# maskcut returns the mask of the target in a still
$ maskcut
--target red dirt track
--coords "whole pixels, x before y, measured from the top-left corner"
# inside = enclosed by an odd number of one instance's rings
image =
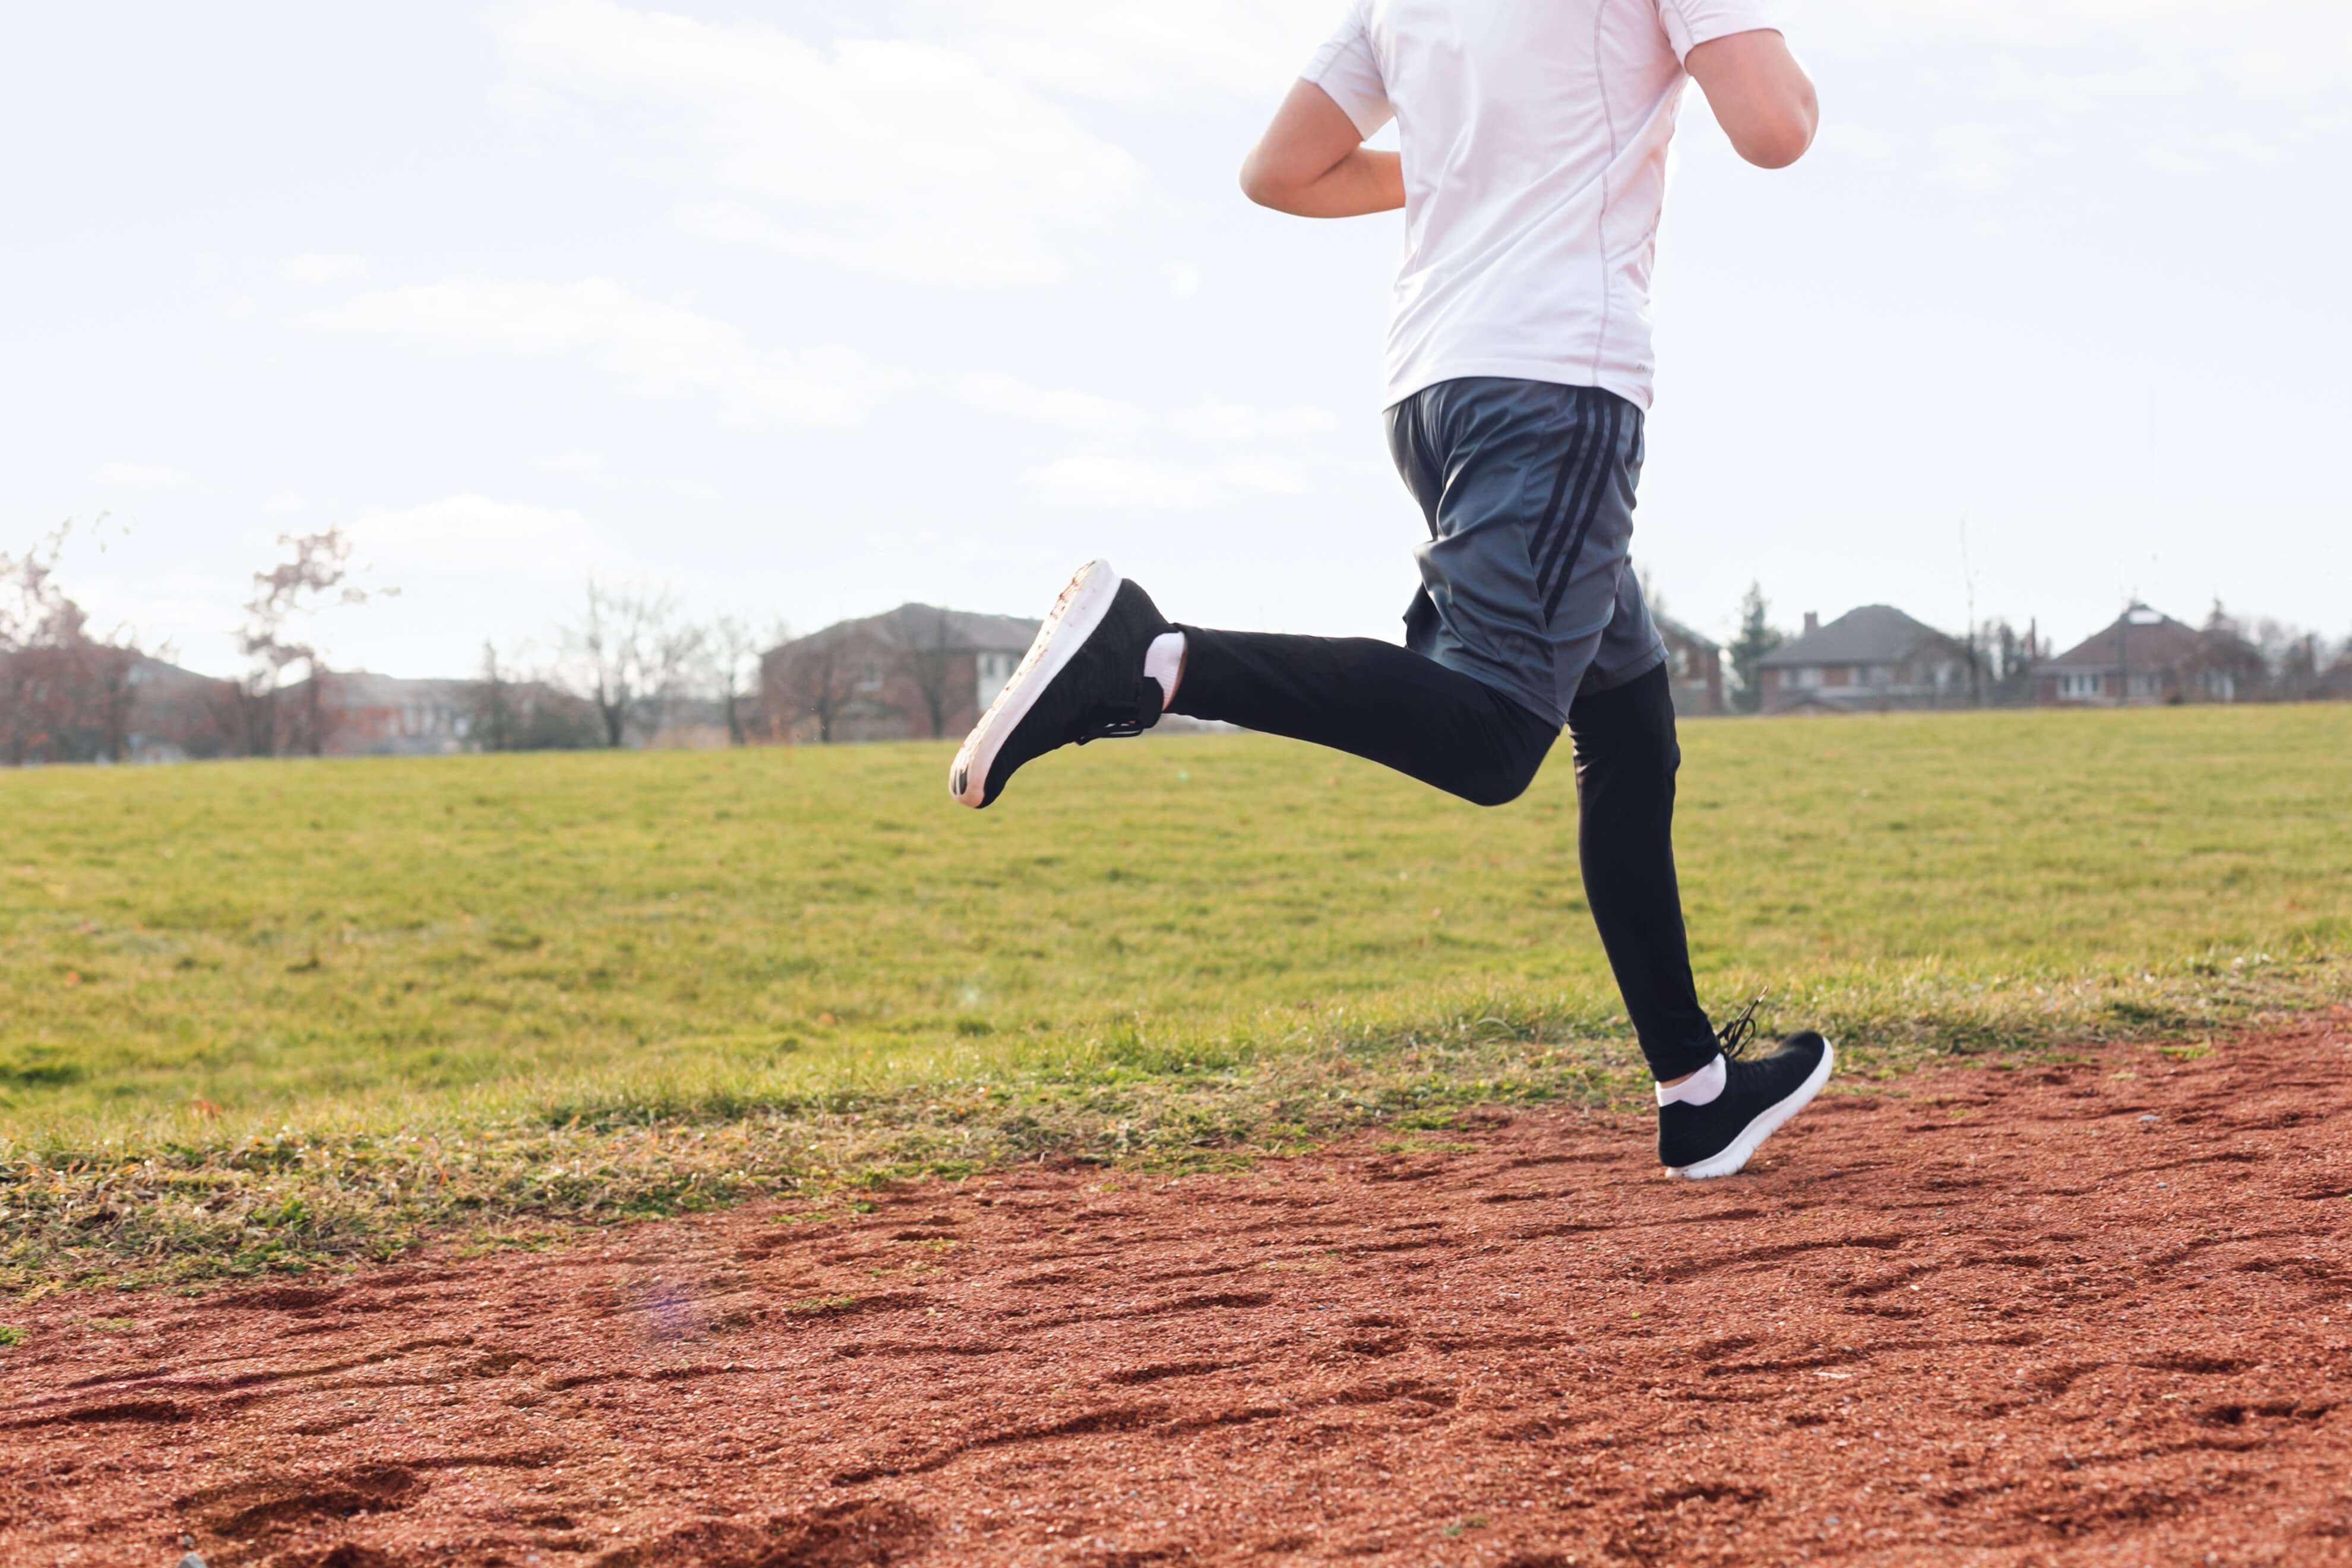
[[[759,1209],[626,1229],[564,1252],[454,1258],[210,1296],[61,1297],[8,1312],[30,1335],[0,1363],[0,1563],[169,1565],[187,1533],[209,1563],[341,1568],[452,1563],[709,1568],[889,1564],[1860,1563],[2352,1563],[2352,1019],[2340,1015],[2188,1060],[2136,1049],[2067,1067],[1958,1069],[1826,1097],[1738,1179],[1679,1185],[1654,1174],[1644,1121],[1554,1110],[1492,1115],[1456,1133],[1371,1136],[1318,1156],[1173,1182],[1062,1168],[886,1194],[871,1215],[800,1225]]]

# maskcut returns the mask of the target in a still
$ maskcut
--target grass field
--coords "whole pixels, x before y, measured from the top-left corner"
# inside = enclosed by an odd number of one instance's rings
[[[0,1290],[312,1266],[456,1226],[506,1238],[877,1172],[960,1168],[1046,1151],[1185,1162],[1297,1142],[1372,1115],[1436,1116],[1472,1099],[1624,1093],[1635,1061],[1577,887],[1572,779],[1562,757],[1515,806],[1485,813],[1348,759],[1254,736],[1104,744],[1041,764],[987,814],[946,800],[944,746],[523,756],[0,773]],[[2266,1007],[2312,1006],[2352,993],[2352,706],[1928,716],[1685,726],[1679,852],[1703,994],[1721,1012],[1769,985],[1774,1021],[1828,1026],[1864,1068],[1889,1069],[1925,1054],[2156,1034],[2192,1040]]]

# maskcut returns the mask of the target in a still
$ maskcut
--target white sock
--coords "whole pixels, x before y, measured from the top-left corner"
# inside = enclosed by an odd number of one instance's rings
[[[1143,675],[1158,682],[1163,694],[1163,711],[1174,697],[1186,650],[1185,637],[1181,631],[1169,631],[1155,637],[1148,647],[1143,666]]]
[[[1655,1087],[1656,1100],[1661,1107],[1676,1103],[1702,1106],[1713,1102],[1724,1090],[1727,1082],[1727,1066],[1725,1058],[1719,1052],[1709,1063],[1674,1086],[1660,1084]]]

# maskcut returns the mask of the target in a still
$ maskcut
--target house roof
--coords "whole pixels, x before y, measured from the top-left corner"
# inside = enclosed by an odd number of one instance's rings
[[[1718,652],[1721,646],[1712,639],[1665,615],[1654,611],[1653,618],[1661,633],[1668,637],[1690,643],[1707,652]]]
[[[334,708],[344,710],[375,707],[395,707],[411,701],[457,702],[465,700],[471,683],[444,679],[414,679],[394,677],[361,670],[346,671],[331,670],[326,675],[325,700]],[[296,692],[308,683],[307,679],[286,689]]]
[[[1892,606],[1880,605],[1861,606],[1785,644],[1759,659],[1759,665],[1770,668],[1900,662],[1930,642],[1957,647],[1957,640]]]
[[[154,693],[179,693],[213,688],[223,683],[215,679],[150,656],[139,655],[132,661],[131,678],[132,685]]]
[[[787,648],[864,634],[899,647],[944,647],[971,652],[1025,652],[1041,625],[1038,620],[943,608],[912,602],[877,615],[842,621],[780,646]]]
[[[2119,669],[2117,627],[2123,626],[2123,652],[2135,668],[2161,668],[2192,661],[2218,646],[2242,645],[2242,639],[2223,629],[2201,631],[2141,605],[2135,605],[2123,616],[2062,654],[2039,665],[2043,671],[2111,671]]]

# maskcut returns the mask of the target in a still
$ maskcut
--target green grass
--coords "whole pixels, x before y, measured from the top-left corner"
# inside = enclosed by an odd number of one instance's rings
[[[512,1237],[886,1172],[966,1169],[1047,1151],[1183,1163],[1297,1143],[1370,1117],[1444,1118],[1473,1100],[1621,1095],[1635,1060],[1579,891],[1566,757],[1517,805],[1484,813],[1351,760],[1258,737],[1107,743],[1043,763],[986,814],[949,804],[940,746],[530,756],[0,773],[0,1289],[312,1266],[454,1226]],[[1702,992],[1719,1011],[1769,985],[1771,1016],[1832,1027],[1861,1066],[2110,1037],[2198,1038],[2267,1008],[2315,1005],[2352,990],[2352,706],[1687,724],[1679,848]]]

